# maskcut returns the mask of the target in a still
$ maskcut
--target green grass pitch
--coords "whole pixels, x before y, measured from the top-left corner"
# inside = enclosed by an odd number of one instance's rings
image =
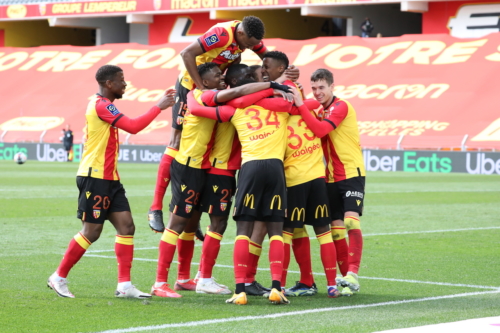
[[[116,261],[114,257],[114,229],[107,221],[103,234],[71,272],[69,287],[76,299],[62,299],[46,287],[46,279],[57,267],[69,241],[80,230],[80,222],[75,218],[77,192],[75,181],[77,164],[28,162],[22,166],[8,161],[0,162],[0,332],[96,332],[113,330],[117,332],[187,332],[192,330],[207,332],[290,332],[304,331],[319,332],[370,332],[499,315],[500,302],[500,177],[458,174],[368,173],[365,215],[361,218],[365,245],[360,273],[361,292],[352,297],[330,299],[326,297],[326,287],[316,240],[312,240],[313,268],[320,292],[316,296],[292,298],[289,306],[273,306],[264,298],[250,296],[248,306],[225,305],[226,296],[197,294],[183,291],[181,299],[167,299],[155,297],[149,301],[115,299],[114,292],[116,285]],[[149,291],[155,277],[157,250],[160,235],[150,232],[146,217],[154,187],[157,165],[121,164],[119,168],[122,181],[127,191],[136,225],[135,254],[132,275],[134,284],[143,291]],[[214,274],[218,281],[233,287],[232,244],[235,234],[234,222],[230,219]],[[264,284],[270,283],[266,252],[263,254],[257,279]],[[292,257],[288,287],[298,279],[297,267]],[[199,260],[201,243],[197,241],[192,269],[194,276]],[[175,281],[176,265],[174,265],[169,278],[171,285]],[[209,221],[204,215],[202,222],[205,227]]]

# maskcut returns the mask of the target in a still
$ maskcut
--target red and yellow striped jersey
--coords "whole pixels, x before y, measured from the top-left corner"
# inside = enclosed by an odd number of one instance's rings
[[[301,115],[293,115],[288,118],[287,130],[288,128],[288,137],[284,163],[285,174],[287,187],[289,187],[305,183],[318,178],[325,178],[325,166],[323,160],[323,153],[321,139],[317,137],[310,131]]]
[[[96,94],[91,100],[88,105],[85,116],[86,117],[85,138],[82,157],[77,174],[79,176],[90,177],[109,180],[119,180],[119,175],[117,169],[117,164],[119,147],[118,130],[114,125],[123,115],[109,100],[100,95]]]
[[[230,21],[217,24],[213,26],[202,36],[198,38],[198,42],[203,50],[204,53],[196,57],[196,65],[211,62],[218,64],[222,72],[233,62],[238,58],[243,51],[239,47],[235,37],[236,30],[241,21]],[[194,83],[186,69],[180,73],[179,79],[182,85],[189,90],[193,89]],[[258,54],[264,53],[267,50],[262,41],[251,49]]]
[[[217,125],[216,135],[212,151],[210,154],[210,160],[212,164],[212,169],[227,170],[238,170],[241,166],[241,145],[235,128],[233,124],[229,122],[224,122]]]
[[[335,182],[359,176],[365,176],[366,174],[363,160],[356,114],[355,110],[349,102],[335,97],[331,104],[324,111],[324,121],[328,122],[333,126],[334,130],[330,131],[323,139],[324,154],[327,165],[326,170],[327,182]]]
[[[199,169],[206,169],[210,168],[210,161],[209,157],[214,141],[217,122],[209,118],[199,117],[192,114],[188,110],[184,118],[180,147],[175,159],[178,163]],[[195,88],[193,95],[200,105],[206,105],[213,106],[214,97],[217,91],[203,91]]]

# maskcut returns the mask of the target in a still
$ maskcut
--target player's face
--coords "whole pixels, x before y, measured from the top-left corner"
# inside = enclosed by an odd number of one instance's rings
[[[221,75],[220,78],[220,80],[219,87],[216,89],[220,90],[224,90],[228,87],[227,86],[225,82],[225,75]]]
[[[221,70],[217,67],[215,67],[210,70],[210,72],[206,73],[203,78],[203,82],[206,88],[211,89],[218,89],[220,85],[221,77]]]
[[[250,39],[247,34],[242,30],[238,29],[236,36],[236,38],[239,48],[243,51],[248,48],[252,48],[260,43],[260,40],[259,40],[254,37],[250,37]]]
[[[252,74],[255,81],[258,82],[264,82],[264,80],[262,74],[262,67],[260,67],[255,70],[254,70]]]
[[[125,81],[123,72],[118,72],[115,76],[113,80],[109,81],[110,83],[110,89],[116,99],[121,99],[125,91],[127,84]]]
[[[262,71],[262,76],[265,82],[266,81],[273,81],[279,78],[283,73],[285,69],[283,65],[276,60],[272,58],[264,58],[263,60]]]
[[[325,80],[317,80],[319,81],[311,82],[311,86],[313,94],[315,99],[325,107],[327,106],[326,103],[330,102],[332,97],[333,97],[333,88],[334,84],[329,85]]]

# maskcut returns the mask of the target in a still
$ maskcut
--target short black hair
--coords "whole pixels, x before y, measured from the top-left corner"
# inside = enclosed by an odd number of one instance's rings
[[[198,73],[203,80],[204,75],[209,72],[215,67],[219,67],[218,66],[216,63],[210,62],[208,62],[197,66]]]
[[[258,80],[258,76],[257,76],[256,72],[261,70],[262,66],[260,65],[251,65],[253,66],[249,66],[249,72],[252,73],[253,76],[256,81]]]
[[[289,61],[287,55],[284,53],[280,51],[269,51],[271,52],[267,52],[264,56],[264,58],[271,58],[276,60],[282,64],[283,66],[284,64],[285,69],[287,69],[289,65]]]
[[[108,80],[113,80],[118,72],[123,72],[123,71],[120,67],[113,65],[102,65],[97,71],[95,76],[96,80],[100,85],[104,85],[104,83]]]
[[[229,67],[226,72],[225,77],[225,83],[229,86],[233,86],[232,81],[234,79],[238,80],[245,74],[248,69],[248,66],[244,64],[236,64],[229,66]]]
[[[311,81],[314,82],[316,82],[320,80],[325,80],[328,85],[330,85],[334,83],[334,80],[332,72],[326,69],[320,68],[322,69],[318,69],[312,73],[311,77]]]
[[[255,16],[247,16],[245,17],[244,17],[241,24],[242,24],[244,30],[248,37],[248,38],[252,38],[253,37],[258,40],[262,40],[264,36],[265,32],[265,29],[264,24],[261,19]]]

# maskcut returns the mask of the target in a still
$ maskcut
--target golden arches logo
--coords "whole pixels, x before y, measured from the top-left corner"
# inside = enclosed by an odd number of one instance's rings
[[[254,209],[254,196],[255,195],[251,194],[246,193],[244,199],[244,204],[246,207],[250,207],[250,209]]]
[[[280,210],[281,210],[281,205],[282,203],[280,195],[277,195],[273,196],[273,197],[271,201],[270,208],[271,209],[273,209],[274,204],[276,199],[277,199],[278,205],[277,209]]]
[[[315,212],[315,218],[317,219],[319,214],[317,213],[320,213],[320,217],[322,218],[324,217],[328,217],[328,208],[326,204],[322,204],[324,205],[318,205]]]
[[[290,221],[294,221],[295,216],[296,214],[296,221],[305,221],[305,209],[303,208],[298,209],[300,208],[295,207],[292,212],[291,216]]]

